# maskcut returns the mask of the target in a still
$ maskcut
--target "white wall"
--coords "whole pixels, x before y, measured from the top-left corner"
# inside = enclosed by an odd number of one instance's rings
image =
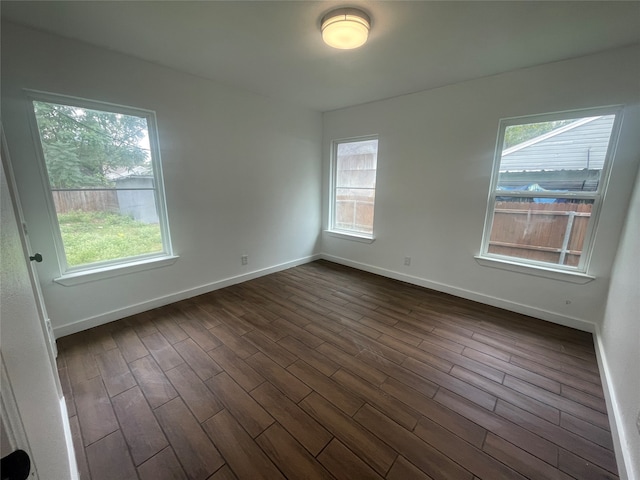
[[[588,330],[602,319],[611,269],[638,162],[640,121],[639,108],[640,48],[636,46],[595,55],[521,70],[324,114],[324,180],[328,179],[330,145],[333,139],[372,134],[379,134],[378,170],[374,227],[375,243],[367,244],[336,238],[323,233],[322,249],[329,257],[350,265],[487,303]],[[482,266],[473,259],[480,249],[499,118],[609,105],[627,104],[620,141],[610,181],[612,185],[603,206],[590,273],[597,277],[593,282],[581,285]],[[412,257],[411,267],[402,266],[405,255]],[[327,227],[327,200],[325,195],[323,218]],[[322,192],[328,193],[326,182]]]
[[[85,44],[3,22],[2,29],[2,113],[9,147],[34,250],[41,252],[46,260],[38,266],[46,304],[57,335],[66,334],[166,302],[214,288],[240,275],[305,260],[319,251],[321,180],[321,114]],[[21,91],[25,88],[75,96],[153,110],[157,116],[169,219],[174,249],[180,259],[172,266],[66,288],[51,281],[59,275],[41,183],[33,182],[38,175],[32,138],[26,115],[28,106]],[[249,254],[249,265],[242,268],[239,257]]]
[[[610,398],[610,409],[613,413],[617,423],[617,431],[626,464],[627,474],[630,480],[640,479],[640,242],[640,171],[636,179],[635,189],[614,265],[604,318],[599,334],[598,346],[600,350],[601,363],[604,367],[604,379]]]

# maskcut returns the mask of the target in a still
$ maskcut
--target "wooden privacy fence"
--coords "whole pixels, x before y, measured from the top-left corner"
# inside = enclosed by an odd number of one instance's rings
[[[336,204],[335,221],[336,227],[367,233],[372,233],[374,210],[374,203],[372,195],[336,195]]]
[[[115,190],[52,190],[53,198],[57,214],[75,211],[98,211],[119,212],[120,210],[117,193]]]
[[[504,201],[495,203],[495,210],[489,245],[489,253],[493,253],[563,265],[577,266],[579,261],[593,204],[508,202]]]

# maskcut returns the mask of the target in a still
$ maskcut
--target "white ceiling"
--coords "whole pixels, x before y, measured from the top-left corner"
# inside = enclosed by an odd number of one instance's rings
[[[592,1],[507,2],[364,1],[339,2],[335,1],[83,1],[77,2],[55,1],[3,1],[0,7],[4,19],[80,40],[257,93],[321,111],[326,111],[414,92],[525,67],[571,58],[640,42],[640,2]],[[350,51],[335,50],[323,44],[319,30],[320,18],[331,9],[340,6],[359,6],[370,14],[372,21],[370,40],[363,48]]]

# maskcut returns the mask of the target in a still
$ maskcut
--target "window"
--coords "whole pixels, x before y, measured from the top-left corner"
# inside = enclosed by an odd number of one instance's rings
[[[378,141],[377,137],[362,138],[337,141],[333,142],[332,167],[332,188],[330,217],[330,231],[358,237],[373,238],[373,231],[375,196]]]
[[[500,124],[499,137],[484,233],[481,257],[548,269],[586,274],[600,206],[605,190],[620,117],[618,109],[600,109],[504,120]]]
[[[155,118],[152,112],[58,96],[34,93],[30,95],[44,167],[43,173],[51,196],[50,208],[57,232],[56,246],[62,273],[84,271],[171,255],[171,250],[166,217],[160,164],[156,145]]]

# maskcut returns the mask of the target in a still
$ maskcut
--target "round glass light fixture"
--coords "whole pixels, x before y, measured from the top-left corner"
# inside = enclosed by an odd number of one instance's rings
[[[361,46],[367,41],[370,28],[370,19],[368,15],[359,9],[351,8],[340,8],[330,12],[322,18],[321,25],[322,38],[327,45],[339,49],[353,49]]]

